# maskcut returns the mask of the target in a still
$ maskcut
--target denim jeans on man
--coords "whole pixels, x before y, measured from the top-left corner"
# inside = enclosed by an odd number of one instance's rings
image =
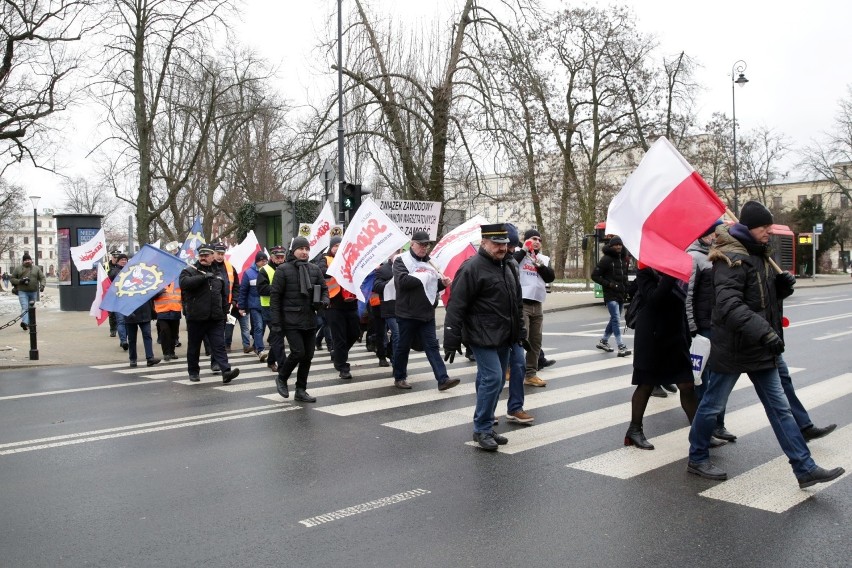
[[[394,355],[394,381],[402,381],[407,379],[407,366],[413,338],[417,335],[421,337],[424,351],[439,385],[449,380],[447,370],[439,349],[439,345],[436,333],[436,323],[434,318],[426,321],[404,318],[396,318],[399,331],[399,341],[395,348]]]
[[[789,402],[792,414],[800,430],[804,430],[814,425],[807,411],[797,396],[794,389],[788,367],[782,356],[778,355],[776,362],[782,387]]]
[[[524,402],[524,383],[526,364],[526,353],[523,347],[519,343],[515,343],[511,348],[509,364],[510,368],[509,389],[509,395],[507,405],[507,412],[511,413],[523,410]]]
[[[604,342],[608,342],[610,335],[614,336],[618,346],[624,345],[621,334],[619,322],[622,305],[620,302],[613,300],[605,302],[610,315],[610,319],[606,327],[602,338]]]
[[[21,309],[24,313],[21,322],[26,325],[29,325],[29,303],[38,301],[38,291],[19,291],[18,296]]]
[[[249,317],[247,313],[245,316],[237,316],[236,319],[239,324],[240,328],[242,346],[245,348],[251,346],[251,339],[249,331]],[[230,348],[232,344],[234,326],[226,322],[225,331],[225,345]]]
[[[778,369],[771,368],[747,373],[763,406],[780,446],[789,459],[794,473],[798,477],[807,474],[816,467],[802,434],[791,411],[790,404],[781,385]],[[711,371],[706,390],[697,410],[689,435],[690,446],[689,453],[689,461],[697,463],[709,462],[709,443],[716,425],[716,418],[719,412],[726,407],[729,396],[741,373],[722,373]]]
[[[511,347],[507,346],[498,348],[489,348],[472,345],[471,347],[475,355],[477,367],[476,386],[476,405],[474,415],[474,433],[484,433],[493,431],[493,420],[500,393],[504,387],[505,375],[509,365]]]
[[[694,390],[699,404],[706,390],[710,371],[706,365],[701,376],[702,381],[701,385],[695,385]],[[716,423],[716,428],[721,429],[725,427],[724,419],[726,410],[723,408],[717,416]],[[698,329],[697,334],[711,340],[711,329]]]
[[[125,323],[127,337],[127,341],[129,345],[129,360],[132,364],[137,362],[137,330],[141,331],[146,359],[146,361],[154,358],[152,337],[151,332],[151,322],[142,322],[140,323]]]
[[[118,335],[120,343],[124,344],[128,343],[127,333],[125,320],[126,316],[118,312],[115,312],[117,328]]]
[[[388,317],[384,319],[386,326],[390,332],[390,336],[387,349],[388,356],[393,364],[395,351],[399,341],[399,326],[395,317]]]
[[[251,308],[248,315],[249,315],[251,323],[251,328],[255,352],[258,353],[264,351],[265,347],[264,341],[265,325],[262,309],[257,308]]]

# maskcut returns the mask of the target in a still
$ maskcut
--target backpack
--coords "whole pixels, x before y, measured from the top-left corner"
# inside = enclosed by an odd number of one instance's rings
[[[642,308],[644,298],[637,288],[636,293],[632,295],[631,302],[628,304],[624,314],[625,322],[625,326],[634,330],[638,319],[638,315]]]

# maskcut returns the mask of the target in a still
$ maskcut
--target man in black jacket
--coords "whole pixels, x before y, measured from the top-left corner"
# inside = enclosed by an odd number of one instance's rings
[[[412,237],[410,250],[398,255],[393,264],[393,274],[396,291],[396,302],[395,311],[400,334],[394,353],[394,385],[401,389],[412,389],[411,385],[407,382],[407,366],[411,346],[415,336],[420,336],[425,353],[438,383],[438,389],[442,392],[459,384],[459,379],[450,379],[440,353],[436,332],[435,310],[437,305],[439,293],[451,284],[451,280],[439,272],[430,261],[428,253],[433,243],[427,232],[417,231]]]
[[[283,334],[290,348],[288,356],[279,367],[276,377],[276,384],[279,394],[285,398],[289,398],[288,380],[294,369],[298,367],[296,385],[295,400],[303,402],[315,402],[316,398],[307,393],[306,386],[315,347],[316,321],[316,313],[328,306],[329,301],[328,292],[323,275],[319,268],[308,261],[310,245],[305,237],[296,237],[291,246],[291,255],[288,260],[277,268],[271,285],[270,306],[271,318],[270,327],[276,334]]]
[[[187,324],[187,358],[189,378],[192,382],[200,382],[200,371],[199,360],[202,341],[206,339],[210,346],[211,356],[222,372],[222,382],[227,384],[240,373],[238,368],[230,368],[224,342],[224,329],[226,313],[229,307],[226,285],[221,273],[212,266],[214,252],[211,246],[204,244],[198,248],[198,259],[194,266],[189,266],[182,271],[179,278]]]
[[[747,373],[763,405],[778,442],[787,456],[801,488],[833,480],[845,472],[842,467],[827,470],[817,466],[812,458],[805,439],[793,415],[779,377],[778,358],[784,350],[782,319],[782,300],[793,293],[795,278],[788,272],[776,274],[770,264],[768,244],[772,231],[773,216],[762,204],[750,200],[742,208],[739,224],[718,227],[716,243],[708,256],[714,267],[715,302],[712,314],[711,352],[707,364],[710,370],[709,380],[691,427],[688,472],[713,480],[727,480],[727,474],[709,461],[709,444],[716,426],[716,416],[726,406],[728,397],[741,373]]]
[[[612,352],[613,348],[608,344],[609,336],[614,335],[617,344],[619,357],[630,355],[631,351],[627,347],[622,340],[619,321],[624,302],[626,298],[628,281],[628,262],[621,238],[617,236],[613,236],[603,250],[603,256],[598,263],[592,274],[592,280],[601,285],[606,305],[610,315],[610,319],[601,338],[596,347],[606,352]]]
[[[456,275],[445,319],[444,336],[445,359],[452,363],[456,352],[461,353],[462,341],[471,346],[475,354],[477,367],[477,398],[473,424],[473,438],[484,451],[496,451],[499,445],[507,444],[508,439],[495,433],[493,429],[493,419],[499,395],[503,388],[512,345],[521,342],[528,345],[523,324],[521,290],[517,276],[507,261],[507,247],[509,240],[506,228],[502,223],[481,226],[482,240],[478,253],[463,263]]]

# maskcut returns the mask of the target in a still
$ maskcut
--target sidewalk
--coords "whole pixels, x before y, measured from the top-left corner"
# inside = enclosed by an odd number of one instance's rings
[[[29,360],[30,334],[22,330],[18,322],[0,332],[0,371],[18,368],[56,366],[80,366],[128,362],[127,353],[120,348],[117,338],[110,338],[107,321],[100,328],[87,312],[63,312],[58,309],[58,290],[54,287],[48,286],[42,301],[37,304],[37,334],[39,361]],[[595,299],[592,291],[555,291],[547,296],[544,312],[549,313],[601,304],[603,300]],[[818,275],[816,279],[802,278],[797,283],[797,289],[828,286],[852,286],[852,279],[847,275]],[[18,315],[17,300],[3,292],[3,307],[0,326]],[[435,317],[439,327],[443,326],[444,310],[439,308]],[[185,321],[181,321],[181,341],[186,342]],[[161,356],[161,351],[156,342],[154,348],[156,356]],[[178,348],[178,356],[185,356],[185,348]],[[138,349],[142,351],[141,336],[138,341]],[[239,333],[237,329],[235,340],[239,343]]]

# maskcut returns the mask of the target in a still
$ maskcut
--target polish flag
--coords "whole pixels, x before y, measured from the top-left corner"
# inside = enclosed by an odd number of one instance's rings
[[[238,245],[232,248],[225,253],[225,257],[231,264],[240,276],[255,262],[256,253],[261,251],[261,248],[253,230],[250,230],[243,241]]]
[[[459,268],[465,260],[477,254],[477,250],[472,244],[468,243],[464,249],[451,259],[443,273],[446,276],[453,279],[457,273]],[[441,298],[444,306],[446,307],[450,299],[452,285],[443,291]]]
[[[90,308],[90,315],[96,318],[97,324],[99,326],[108,318],[109,312],[100,309],[101,302],[107,291],[111,285],[111,283],[104,268],[103,264],[99,263],[98,265],[97,286],[95,298]]]
[[[660,137],[651,147],[609,206],[606,223],[607,233],[620,236],[627,250],[641,262],[666,274],[688,281],[692,265],[691,257],[685,252],[686,248],[726,210],[726,206],[709,186],[665,137]]]

